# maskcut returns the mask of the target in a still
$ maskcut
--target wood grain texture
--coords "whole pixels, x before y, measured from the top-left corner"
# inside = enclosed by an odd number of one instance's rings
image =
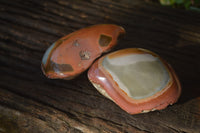
[[[148,4],[140,1],[128,1],[124,2],[118,0],[114,1],[110,0],[72,0],[68,1],[62,0],[44,0],[36,1],[28,0],[24,1],[20,0],[0,0],[0,7],[0,89],[0,132],[5,133],[62,133],[66,132],[103,133],[117,133],[121,132],[128,133],[141,133],[152,132],[175,133],[179,132],[196,133],[200,132],[200,87],[199,83],[200,79],[200,15],[199,13],[170,8],[152,4]],[[151,112],[146,114],[130,115],[125,112],[112,102],[101,95],[96,90],[90,83],[87,78],[87,72],[85,72],[75,79],[70,81],[60,80],[52,80],[48,79],[43,75],[40,67],[42,57],[45,51],[54,41],[67,34],[84,27],[101,23],[112,23],[120,25],[125,28],[127,33],[124,39],[120,40],[119,43],[113,50],[132,47],[139,47],[148,49],[158,54],[169,62],[177,72],[183,87],[183,91],[179,101],[174,105],[160,111]]]

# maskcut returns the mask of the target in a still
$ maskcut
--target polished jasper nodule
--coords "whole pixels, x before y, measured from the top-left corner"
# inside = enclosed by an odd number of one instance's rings
[[[61,38],[51,45],[46,51],[43,57],[42,62],[42,69],[44,74],[49,78],[56,78],[71,79],[78,75],[84,71],[92,64],[95,59],[99,57],[102,53],[109,51],[112,47],[116,45],[118,40],[118,37],[125,33],[125,30],[120,26],[119,26],[112,24],[98,24],[100,25],[95,25],[78,30],[67,35]]]
[[[174,71],[169,64],[156,54],[148,50],[137,48],[128,48],[111,53],[104,56],[97,60],[88,71],[88,77],[91,82],[98,91],[113,101],[123,109],[129,113],[132,114],[142,113],[162,109],[166,107],[170,104],[175,103],[180,95],[181,91],[181,87],[178,79]]]

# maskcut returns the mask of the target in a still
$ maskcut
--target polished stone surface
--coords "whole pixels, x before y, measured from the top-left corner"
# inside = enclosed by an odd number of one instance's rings
[[[57,78],[66,79],[71,79],[77,76],[83,72],[88,68],[89,68],[93,61],[104,53],[108,51],[117,44],[118,38],[123,34],[125,34],[125,30],[120,26],[112,24],[98,24],[75,31],[59,39],[48,48],[44,54],[42,61],[42,65],[41,63],[43,73],[49,78],[53,78],[53,79]]]
[[[135,99],[142,99],[153,95],[157,92],[161,90],[166,86],[170,79],[169,74],[165,67],[158,57],[155,57],[150,54],[132,54],[134,53],[127,55],[121,55],[123,56],[113,58],[105,57],[102,63],[103,67],[110,73],[112,77],[119,86],[124,91],[132,98]]]
[[[181,86],[178,78],[175,72],[171,66],[163,59],[158,55],[146,49],[138,48],[129,48],[125,49],[119,50],[106,55],[95,61],[88,71],[88,77],[90,81],[94,86],[100,93],[114,102],[124,110],[130,114],[145,113],[151,111],[160,110],[165,108],[169,105],[171,105],[177,101],[181,93]]]

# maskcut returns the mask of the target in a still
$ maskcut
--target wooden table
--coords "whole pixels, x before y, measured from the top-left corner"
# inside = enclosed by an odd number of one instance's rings
[[[200,133],[200,13],[165,7],[155,4],[147,3],[140,1],[129,1],[129,0],[114,2],[114,0],[69,0],[42,0],[38,1],[26,0],[17,0],[13,1],[9,0],[1,0],[0,3],[0,93],[0,133],[64,133],[69,132],[82,133],[117,133],[121,132],[128,133],[144,133],[148,132],[163,133],[179,132],[184,133]],[[160,111],[156,111],[144,114],[132,115],[128,114],[111,101],[102,96],[91,84],[88,80],[86,71],[74,80],[55,80],[47,79],[43,74],[40,67],[42,57],[45,51],[54,41],[67,34],[84,27],[100,23],[113,23],[123,26],[126,30],[126,35],[113,50],[132,47],[139,47],[148,49],[157,53],[169,62],[173,67],[177,73],[182,84],[182,94],[178,102],[172,106]]]

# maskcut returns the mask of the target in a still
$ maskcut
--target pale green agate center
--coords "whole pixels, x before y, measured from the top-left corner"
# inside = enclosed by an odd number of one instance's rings
[[[166,86],[170,79],[170,78],[169,74],[164,65],[160,60],[160,59],[149,54],[129,54],[131,55],[127,55],[110,59],[109,57],[105,57],[102,63],[104,68],[109,72],[115,81],[116,81],[120,88],[128,94],[128,96],[134,99],[142,99],[153,95],[161,90]]]

